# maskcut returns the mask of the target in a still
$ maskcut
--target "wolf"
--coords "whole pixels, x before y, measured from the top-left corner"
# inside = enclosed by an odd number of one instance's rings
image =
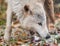
[[[45,0],[7,0],[7,5],[8,3],[7,9],[7,13],[6,11],[7,16],[6,29],[5,30],[4,39],[5,41],[9,41],[11,36],[11,31],[12,33],[11,29],[12,17],[13,16],[15,16],[11,14],[14,13],[16,14],[14,15],[18,18],[16,19],[20,21],[19,22],[22,28],[26,29],[27,30],[33,29],[33,30],[37,31],[42,38],[49,39],[50,37],[50,35],[48,31],[46,20],[46,13],[44,8],[44,4]]]

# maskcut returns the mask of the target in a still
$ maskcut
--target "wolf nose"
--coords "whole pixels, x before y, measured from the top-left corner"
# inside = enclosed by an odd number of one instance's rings
[[[48,35],[47,34],[46,39],[48,39],[52,36]]]
[[[29,7],[30,6],[26,5],[25,4],[24,9],[27,13],[29,11]]]

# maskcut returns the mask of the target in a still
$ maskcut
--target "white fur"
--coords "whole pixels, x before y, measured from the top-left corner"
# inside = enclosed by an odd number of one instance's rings
[[[28,28],[31,29],[32,28],[36,30],[41,36],[43,38],[47,36],[48,33],[49,35],[46,23],[46,16],[43,3],[41,3],[41,0],[40,1],[39,3],[39,0],[8,0],[8,4],[7,13],[7,21],[6,25],[7,25],[5,32],[4,39],[8,41],[10,37],[11,31],[10,32],[11,26],[12,16],[12,12],[16,13],[17,18],[20,22],[22,27],[24,28]],[[30,13],[26,14],[29,15],[24,18],[24,12],[23,14],[24,10],[24,6],[27,5],[29,5],[29,9],[31,10],[33,14],[31,15]],[[38,23],[42,23],[42,26],[38,24]],[[39,16],[38,17],[38,15],[39,15]]]

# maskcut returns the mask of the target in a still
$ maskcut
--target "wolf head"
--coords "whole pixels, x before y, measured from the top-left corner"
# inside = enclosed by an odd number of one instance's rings
[[[29,3],[24,5],[22,13],[24,13],[22,15],[24,16],[24,20],[22,16],[22,18],[21,22],[22,20],[22,26],[27,29],[31,29],[31,28],[35,30],[39,33],[42,38],[46,38],[46,39],[50,38],[50,34],[49,34],[46,22],[46,14],[44,9],[44,5],[41,3],[37,2],[33,3],[29,4]]]

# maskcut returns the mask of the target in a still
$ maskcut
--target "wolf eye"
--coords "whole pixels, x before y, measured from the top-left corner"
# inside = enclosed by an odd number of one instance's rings
[[[37,17],[42,19],[43,18],[41,14],[37,14]]]
[[[38,24],[42,26],[42,23],[38,23]]]

